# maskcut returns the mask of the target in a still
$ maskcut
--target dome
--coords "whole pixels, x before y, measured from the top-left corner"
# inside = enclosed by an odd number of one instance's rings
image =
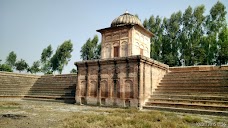
[[[135,16],[131,14],[126,11],[126,12],[113,20],[111,24],[111,27],[115,27],[124,25],[135,24],[142,26],[143,26],[140,20]]]

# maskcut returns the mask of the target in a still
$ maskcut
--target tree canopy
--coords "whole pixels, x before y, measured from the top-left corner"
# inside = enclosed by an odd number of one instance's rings
[[[173,14],[168,18],[162,18],[159,16],[152,16],[148,19],[144,20],[143,24],[145,28],[155,34],[156,36],[151,39],[151,56],[152,58],[167,64],[171,66],[178,66],[183,65],[182,61],[184,61],[184,65],[190,66],[191,65],[211,65],[220,63],[221,64],[228,64],[228,53],[227,30],[226,13],[226,8],[219,0],[210,10],[210,14],[205,15],[205,6],[201,5],[194,8],[190,6],[183,12],[179,11]]]
[[[12,68],[8,65],[6,64],[0,64],[0,71],[13,72]]]
[[[82,60],[89,60],[96,59],[100,59],[101,49],[101,44],[98,44],[98,37],[96,34],[92,40],[89,38],[86,42],[81,48],[81,56]]]
[[[25,62],[26,61],[22,59],[20,60],[15,63],[16,69],[17,70],[20,72],[26,70],[28,68],[28,64]]]
[[[41,60],[40,58],[41,66],[41,72],[43,72],[45,74],[52,74],[51,67],[52,69],[50,60],[51,58],[53,53],[52,46],[50,45],[46,48],[44,48],[41,54]]]
[[[68,40],[66,41],[61,45],[57,48],[56,52],[51,59],[52,71],[57,71],[61,74],[64,67],[64,66],[68,64],[68,60],[69,62],[71,57],[71,53],[73,50],[73,43],[72,45],[71,40]]]
[[[11,51],[7,57],[6,58],[6,62],[4,63],[12,68],[15,66],[16,61],[17,57],[16,53],[13,52],[15,51]]]
[[[32,63],[34,64],[26,70],[29,70],[27,71],[33,74],[37,74],[36,73],[41,71],[40,66],[40,61],[36,61]]]

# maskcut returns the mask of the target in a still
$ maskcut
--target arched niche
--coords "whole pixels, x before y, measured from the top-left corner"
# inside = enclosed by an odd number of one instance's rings
[[[101,97],[108,97],[108,82],[106,80],[102,80],[100,83]]]
[[[115,97],[115,93],[118,94],[116,96],[116,98],[120,98],[120,94],[121,90],[120,89],[120,84],[118,79],[116,82],[116,92],[115,92],[114,87],[114,82],[112,82],[112,87],[111,85],[112,90],[111,88],[112,92],[110,93],[112,93],[112,97]]]
[[[89,88],[90,92],[90,96],[95,97],[97,96],[97,82],[95,81],[91,81],[90,84],[90,90]]]
[[[81,96],[86,96],[86,81],[83,81],[80,83],[81,87]]]
[[[130,80],[126,80],[124,86],[124,93],[125,91],[124,95],[125,93],[125,98],[133,98],[134,96],[133,82]]]
[[[121,44],[121,57],[125,57],[128,56],[128,43],[125,41],[124,40]]]

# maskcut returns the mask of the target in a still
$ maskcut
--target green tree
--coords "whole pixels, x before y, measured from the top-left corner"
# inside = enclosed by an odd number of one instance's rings
[[[228,29],[226,26],[221,32],[219,35],[219,39],[218,43],[220,47],[219,46],[218,53],[218,60],[219,62],[217,63],[222,64],[228,64]]]
[[[179,56],[179,40],[181,28],[180,28],[182,17],[182,12],[180,11],[176,13],[173,13],[169,19],[165,19],[165,21],[163,21],[164,25],[164,31],[166,36],[164,40],[163,41],[167,44],[163,45],[165,46],[167,50],[161,50],[164,51],[166,51],[166,53],[164,52],[163,55],[163,59],[164,63],[165,63],[171,66],[176,66],[180,65]]]
[[[87,60],[98,59],[100,58],[101,46],[101,44],[98,44],[98,37],[96,34],[92,40],[89,38],[86,42],[81,48],[81,57],[83,60]]]
[[[41,60],[40,58],[41,64],[41,71],[45,74],[52,74],[52,70],[51,72],[52,66],[50,61],[53,53],[53,51],[51,46],[50,44],[47,48],[43,49],[42,53],[41,54]]]
[[[210,15],[208,15],[205,24],[205,30],[207,35],[208,47],[206,47],[208,54],[207,64],[215,64],[217,59],[218,62],[219,53],[220,54],[221,54],[219,50],[222,47],[220,43],[219,45],[219,40],[223,40],[218,38],[222,37],[224,36],[219,36],[223,29],[226,28],[226,16],[225,18],[227,11],[226,13],[226,8],[219,0],[210,10]]]
[[[180,55],[181,53],[180,59],[183,59],[185,61],[185,65],[189,66],[190,64],[191,66],[191,60],[192,46],[191,42],[192,43],[191,39],[192,35],[191,37],[193,30],[193,10],[191,6],[189,6],[185,11],[182,16],[182,27],[183,25],[182,30],[180,36]]]
[[[32,73],[33,74],[37,74],[35,73],[40,72],[40,61],[36,61],[32,63],[34,64],[32,66],[28,68],[28,72]]]
[[[12,68],[8,65],[6,64],[0,64],[0,71],[13,72]]]
[[[26,70],[28,68],[28,64],[25,62],[26,61],[22,59],[18,61],[15,63],[16,70],[18,70],[20,72]]]
[[[50,44],[47,48],[43,49],[42,53],[41,54],[41,61],[42,63],[45,62],[49,61],[52,55],[53,51],[51,46]]]
[[[7,57],[6,58],[6,62],[4,62],[12,68],[14,68],[17,57],[16,53],[13,52],[15,51],[11,51]]]
[[[51,59],[52,71],[57,71],[61,74],[64,67],[64,66],[68,64],[68,60],[69,62],[71,57],[71,53],[73,50],[73,43],[72,45],[71,40],[68,40],[66,41],[61,45],[57,48],[56,52]]]
[[[74,67],[70,72],[71,73],[77,73],[77,71]]]
[[[100,59],[101,57],[101,43],[99,43],[96,47],[94,54],[94,59]]]
[[[203,63],[203,59],[205,58],[205,54],[204,49],[202,44],[202,40],[201,42],[204,33],[203,30],[203,24],[205,20],[205,16],[203,15],[205,11],[205,7],[202,5],[200,6],[199,6],[194,9],[193,16],[193,31],[191,37],[191,41],[192,47],[191,51],[192,51],[191,55],[192,65],[204,64]]]
[[[152,15],[149,19],[149,22],[146,18],[143,23],[144,27],[154,34],[155,36],[151,38],[151,58],[155,59],[156,60],[161,61],[161,57],[162,49],[161,50],[163,33],[164,30],[162,26],[162,20],[158,15],[156,18]]]

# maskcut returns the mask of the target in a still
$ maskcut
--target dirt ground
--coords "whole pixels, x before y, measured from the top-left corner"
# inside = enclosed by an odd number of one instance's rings
[[[61,128],[66,126],[67,125],[63,123],[69,122],[65,120],[67,119],[68,120],[75,116],[75,113],[93,113],[95,112],[102,113],[103,110],[112,110],[117,108],[94,107],[92,106],[81,106],[73,104],[69,104],[54,102],[32,101],[18,100],[8,101],[0,100],[0,128]],[[201,117],[202,118],[204,122],[209,122],[209,123],[218,118],[219,117],[214,116],[196,115]],[[218,119],[225,122],[228,118],[228,117],[222,117]],[[180,116],[187,115],[185,114],[180,114],[176,113]]]
[[[26,101],[20,100],[22,101],[0,101],[0,127],[3,128],[57,128],[55,127],[60,128],[65,124],[62,124],[62,120],[69,118],[76,112],[94,111],[95,109],[99,109],[99,107],[80,106],[78,105],[61,103],[53,102],[48,102],[30,101]],[[109,108],[104,108],[107,109]]]

